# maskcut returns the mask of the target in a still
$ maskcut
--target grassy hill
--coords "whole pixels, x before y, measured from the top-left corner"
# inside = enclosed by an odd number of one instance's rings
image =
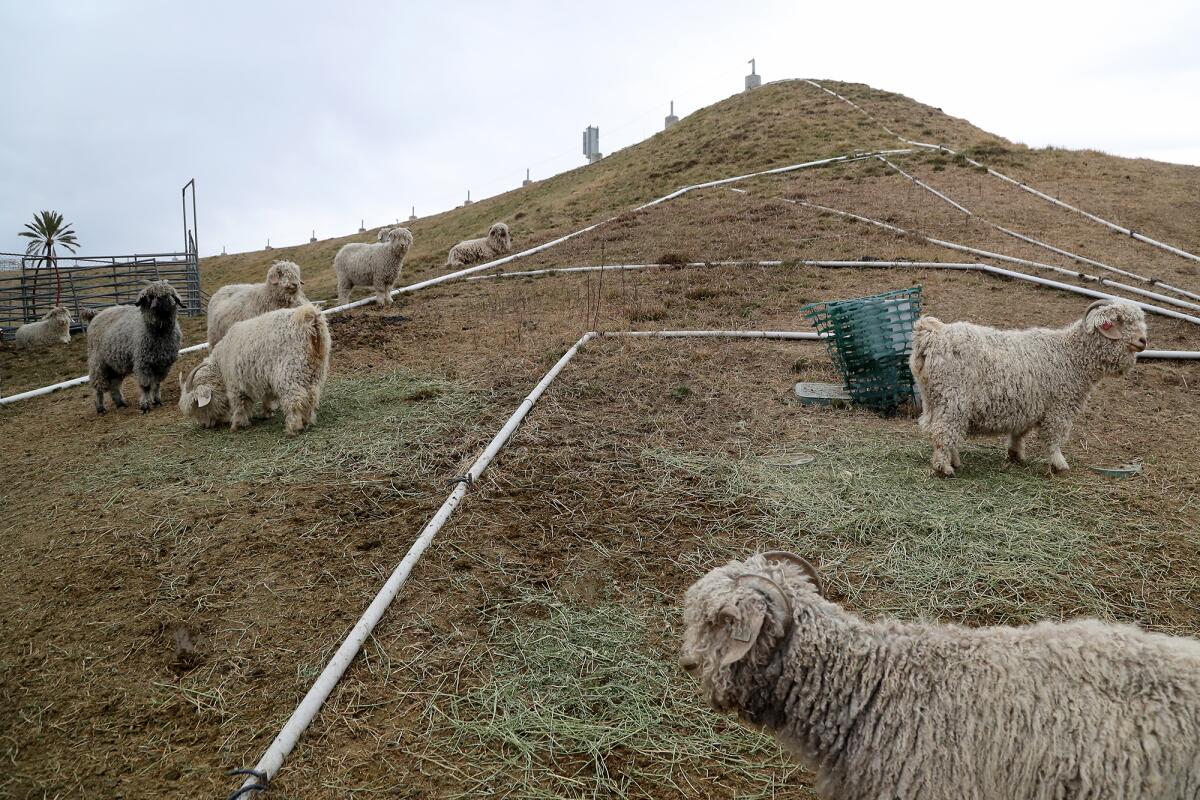
[[[1077,320],[1088,299],[974,273],[902,268],[820,269],[799,259],[961,260],[929,243],[784,202],[797,198],[884,220],[905,229],[1070,268],[1073,262],[997,234],[872,160],[695,191],[637,214],[621,212],[682,185],[897,143],[864,115],[802,81],[784,81],[724,100],[603,161],[416,223],[406,278],[438,275],[450,244],[506,220],[521,249],[620,213],[614,222],[512,267],[670,260],[775,259],[781,267],[699,267],[444,283],[384,309],[369,306],[329,318],[334,354],[316,426],[289,440],[276,417],[241,432],[201,429],[178,414],[176,380],[198,357],[183,357],[163,387],[164,408],[94,415],[86,386],[0,409],[0,540],[0,739],[7,743],[0,795],[18,797],[209,797],[229,794],[228,767],[253,764],[446,493],[549,367],[587,329],[802,329],[801,305],[922,284],[925,312],[1011,327]],[[791,403],[794,382],[838,379],[821,345],[802,342],[596,339],[580,351],[462,502],[271,787],[295,798],[438,797],[813,798],[810,776],[768,739],[708,710],[677,666],[680,595],[704,569],[755,550],[791,548],[816,562],[833,599],[863,616],[936,619],[977,626],[1091,615],[1192,637],[1200,634],[1200,467],[1195,450],[1197,363],[1148,362],[1103,383],[1065,448],[1074,470],[1052,480],[1036,444],[1030,465],[1009,466],[998,438],[970,441],[955,480],[931,477],[928,442],[909,418]],[[1200,250],[1200,169],[1014,144],[902,96],[829,82],[896,132],[953,146],[1069,201],[1193,251]],[[1198,290],[1197,265],[1119,236],[933,151],[901,159],[903,168],[991,219],[1035,237]],[[332,256],[344,241],[375,239],[373,232],[307,245],[203,260],[205,288],[260,279],[273,258],[299,261],[312,298],[333,294]],[[83,372],[83,337],[46,354],[0,350],[0,378],[6,392]],[[1152,317],[1151,347],[1200,349],[1200,327]],[[1115,481],[1088,469],[1138,460],[1139,477]],[[187,326],[189,344],[203,337],[202,319]]]
[[[508,221],[518,250],[548,240],[626,210],[685,185],[849,152],[904,147],[867,117],[799,79],[770,83],[752,92],[735,95],[683,118],[678,125],[594,163],[464,207],[409,223],[415,239],[404,273],[418,279],[440,273],[448,248],[461,239],[483,235],[493,221]],[[1036,150],[1014,143],[906,97],[857,84],[828,81],[822,84],[853,100],[893,130],[909,138],[946,145],[1094,211],[1195,251],[1200,248],[1200,232],[1192,222],[1200,215],[1200,168],[1109,156],[1096,151]],[[330,263],[340,246],[351,241],[375,241],[377,228],[368,232],[290,247],[207,258],[202,261],[203,285],[208,292],[228,282],[259,280],[273,259],[289,259],[301,264],[312,297],[329,297],[336,290]],[[954,165],[945,156],[925,154],[921,158],[938,172]]]
[[[865,149],[898,147],[894,139],[835,99],[799,81],[784,81],[765,85],[755,92],[740,94],[692,113],[671,129],[606,157],[600,161],[461,208],[410,223],[416,242],[406,262],[406,274],[424,277],[440,270],[449,247],[462,239],[485,234],[491,222],[508,221],[518,248],[524,248],[613,215],[691,183]],[[310,288],[317,297],[334,289],[331,264],[338,247],[350,241],[375,241],[377,228],[363,234],[324,240],[317,243],[203,259],[203,283],[209,291],[227,282],[257,280],[274,258],[287,258],[301,264]],[[1008,143],[927,107],[904,100],[905,119],[938,138],[963,146],[1009,147]]]

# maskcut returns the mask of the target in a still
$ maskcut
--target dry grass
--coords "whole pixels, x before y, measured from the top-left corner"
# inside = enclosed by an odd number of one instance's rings
[[[834,378],[823,351],[804,344],[599,341],[580,353],[456,514],[281,773],[274,791],[293,797],[565,796],[809,796],[804,775],[782,761],[772,744],[708,713],[673,664],[681,590],[713,562],[765,546],[791,546],[819,559],[841,601],[858,612],[985,623],[1088,613],[1196,635],[1198,578],[1195,368],[1149,363],[1103,386],[1103,402],[1080,417],[1068,453],[1077,471],[1053,482],[1037,467],[1005,469],[997,442],[974,443],[961,478],[941,483],[928,476],[926,444],[908,420],[797,407],[783,401],[793,381]],[[9,557],[0,563],[0,751],[0,796],[201,796],[229,791],[226,767],[253,763],[470,458],[583,328],[797,328],[804,303],[922,284],[930,313],[996,324],[1060,323],[1077,316],[1085,301],[976,276],[905,270],[839,271],[798,267],[797,258],[935,258],[944,254],[918,243],[799,211],[772,198],[801,195],[976,245],[992,241],[879,165],[861,164],[750,182],[751,195],[705,190],[620,220],[528,261],[531,266],[660,259],[784,258],[782,268],[693,268],[449,285],[403,299],[399,310],[362,309],[333,319],[334,369],[315,429],[286,441],[276,420],[241,434],[199,430],[176,414],[170,381],[161,412],[93,416],[84,389],[0,410],[7,445],[0,449],[0,531]],[[435,274],[447,246],[503,217],[523,244],[544,240],[689,182],[890,143],[872,126],[804,84],[780,83],[724,102],[595,165],[417,224],[409,276]],[[1181,230],[1171,203],[1200,186],[1196,170],[1014,146],[896,96],[837,85],[907,133],[983,149],[1000,167],[1068,193],[1082,164],[1097,200],[1194,250],[1200,232]],[[955,161],[926,153],[905,166],[1009,226],[1088,253],[1179,269],[1018,193],[1001,191]],[[341,241],[205,260],[206,281],[257,280],[273,257],[298,259],[315,298],[332,290],[328,263]],[[1152,320],[1154,346],[1199,346],[1194,329]],[[1115,483],[1085,468],[1139,457],[1143,476]],[[0,375],[33,377],[40,363],[0,353]],[[787,471],[763,462],[780,451],[813,454],[813,464]]]

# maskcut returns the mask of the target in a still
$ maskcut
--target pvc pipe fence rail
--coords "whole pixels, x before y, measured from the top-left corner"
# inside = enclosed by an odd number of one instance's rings
[[[266,789],[303,733],[315,717],[408,578],[413,568],[471,488],[510,439],[542,395],[579,351],[595,338],[737,338],[791,340],[820,340],[819,333],[804,331],[712,331],[667,331],[587,332],[571,346],[525,398],[463,476],[456,480],[456,486],[420,532],[408,551],[393,571],[253,769],[245,771],[250,775],[229,799]]]
[[[1004,234],[1075,261],[1128,277],[1150,285],[1156,285],[1183,296],[1195,299],[1200,299],[1199,295],[1163,282],[1071,252],[1002,226],[975,213],[931,186],[905,171],[884,156],[876,156],[879,160],[910,181],[941,199],[961,212]],[[1159,299],[1164,302],[1195,310],[1200,310],[1200,305],[1180,300],[1122,284],[1118,284],[1130,291]]]
[[[812,331],[661,330],[654,331],[587,332],[571,346],[524,399],[464,475],[457,479],[454,489],[420,532],[410,548],[383,585],[252,770],[236,771],[250,775],[229,799],[267,789],[283,763],[332,692],[407,580],[412,570],[469,491],[513,435],[550,385],[584,346],[596,338],[713,338],[800,341],[818,341],[825,337]],[[959,264],[938,264],[943,267],[968,268],[981,265]],[[1140,357],[1161,357],[1160,351],[1146,351]],[[1189,358],[1200,358],[1199,352],[1182,356]]]
[[[976,161],[943,145],[926,143],[911,140],[893,131],[877,118],[852,101],[812,80],[804,79],[805,82],[853,107],[873,121],[882,129],[903,143],[916,147],[939,150],[955,156],[960,156],[972,166],[986,170],[988,174],[1011,184],[1050,203],[1083,216],[1118,233],[1129,236],[1134,239],[1190,260],[1200,262],[1200,257],[1185,250],[1154,239],[1076,207]]]
[[[801,200],[777,198],[784,202],[860,221],[902,236],[910,236],[934,245],[987,258],[1062,272],[1082,279],[1095,281],[1105,285],[1127,288],[1123,284],[1054,266],[958,244],[917,233],[884,222],[860,215]],[[977,264],[975,268],[1073,292],[1098,298],[1115,299],[1133,303],[1146,311],[1200,325],[1200,318],[1128,298],[1096,291],[1011,270],[1004,270],[984,264]]]
[[[808,168],[864,160],[880,155],[893,155],[913,153],[910,148],[856,153],[768,169],[733,177],[686,186],[634,208],[631,213],[636,213],[695,190],[718,186],[762,176],[781,174]],[[389,296],[394,297],[465,277],[472,274],[497,267],[551,248],[616,220],[621,215],[615,215],[606,219],[553,240],[517,253],[495,260],[392,290]],[[53,393],[89,382],[89,376],[81,376],[47,386],[0,398],[0,406]],[[374,297],[367,297],[359,300],[323,310],[324,315],[336,314],[374,302]],[[207,348],[206,342],[180,350],[181,355]]]
[[[560,268],[550,268],[518,272],[509,272],[466,279],[473,280],[525,277],[613,270],[666,269],[695,268],[719,266],[774,267],[793,265],[829,268],[881,268],[946,269],[964,271],[975,271],[1020,280],[1095,298],[1122,300],[1126,298],[1091,290],[977,262],[896,261],[874,260],[864,261],[803,259],[797,260],[690,262],[683,264],[652,264],[596,265]],[[1200,360],[1200,351],[1148,350],[1138,354],[1138,359]],[[621,335],[631,336],[644,334],[630,332]]]

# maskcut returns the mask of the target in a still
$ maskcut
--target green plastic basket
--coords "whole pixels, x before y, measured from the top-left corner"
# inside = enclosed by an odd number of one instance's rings
[[[913,397],[913,379],[908,363],[911,348],[913,324],[920,315],[922,286],[918,285],[911,288],[855,299],[819,302],[804,306],[800,311],[826,339],[831,357],[842,374],[845,386],[853,402],[883,411],[892,411]]]

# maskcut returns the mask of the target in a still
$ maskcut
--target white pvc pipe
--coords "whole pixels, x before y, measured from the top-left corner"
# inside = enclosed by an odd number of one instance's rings
[[[471,485],[480,478],[490,463],[509,440],[541,396],[582,347],[595,337],[645,336],[649,337],[680,338],[709,336],[733,338],[818,339],[819,334],[806,332],[766,331],[640,331],[636,332],[585,333],[543,377],[490,442],[424,528],[294,711],[253,769],[269,783],[328,697],[405,583],[412,569],[457,507]],[[256,777],[248,777],[239,789],[244,792],[263,788]]]
[[[990,174],[1040,198],[1060,207],[1082,215],[1114,231],[1188,259],[1200,262],[1200,256],[1151,238],[1132,230],[1106,220],[1094,214],[1075,207],[982,164],[943,145],[931,144],[911,140],[894,132],[879,120],[852,101],[812,80],[804,79],[805,82],[835,97],[859,111],[876,123],[885,131],[903,143],[922,148],[940,150],[956,156],[961,155],[969,164],[985,170]],[[1200,296],[1188,294],[1196,300]]]
[[[638,264],[596,265],[573,267],[549,268],[533,270],[497,273],[488,275],[468,277],[465,281],[476,281],[520,277],[531,277],[549,274],[594,272],[599,271],[623,271],[659,268],[691,268],[711,266],[779,266],[785,262],[779,261],[761,261],[735,260],[733,261],[666,263]]]
[[[957,266],[974,269],[974,262],[957,265],[945,262],[893,261],[835,261],[802,259],[789,262],[778,260],[759,261],[745,260],[703,262],[690,262],[682,264],[665,263],[608,265],[595,265],[572,267],[548,268],[524,271],[506,272],[467,278],[467,282],[505,278],[533,277],[554,274],[567,274],[603,271],[625,271],[647,269],[672,269],[737,266],[752,267],[776,267],[792,264],[807,266],[898,266],[907,267],[929,265],[944,267]]]
[[[882,155],[910,154],[912,149],[896,149],[834,157],[769,169],[743,175],[683,187],[671,193],[634,208],[635,213],[694,190],[717,186],[761,176],[785,173],[802,169],[836,163],[856,161]],[[565,235],[554,240],[502,258],[392,290],[391,297],[451,281],[543,251],[616,220],[618,215]],[[0,405],[10,404],[21,400],[48,394],[88,382],[88,375],[72,379],[7,397],[0,397]],[[323,316],[338,313],[375,302],[375,298],[372,296],[323,310]],[[180,356],[208,347],[207,342],[180,350]]]
[[[886,155],[909,154],[913,152],[910,148],[909,149],[886,150],[827,158],[793,165],[764,170],[739,176],[711,181],[682,188],[672,193],[656,199],[635,208],[634,212],[643,210],[696,189],[710,188],[763,176],[780,174],[806,168],[821,166],[838,163],[847,163],[872,158],[878,155]]]
[[[1127,300],[1122,297],[1014,271],[976,262],[884,261],[805,260],[791,262],[771,261],[690,262],[686,267],[755,265],[762,266],[780,266],[790,263],[799,265],[835,268],[865,267],[870,268],[924,268],[982,272],[1038,284],[1093,298]],[[502,273],[484,278],[571,273],[612,269],[641,269],[681,267],[677,264],[643,264],[637,265],[598,266],[541,269],[527,272]],[[1200,358],[1200,352],[1188,351],[1144,351],[1139,357],[1146,358],[1190,360]],[[680,332],[625,332],[601,334],[607,336],[680,335]],[[714,331],[710,332],[698,332],[689,335],[719,335],[737,333]],[[1149,310],[1153,307],[1134,301],[1139,306]],[[811,338],[799,334],[791,338]]]
[[[778,198],[782,201],[853,219],[902,235],[912,236],[928,243],[957,251],[971,253],[982,257],[1037,267],[1065,273],[1082,279],[1091,280],[1106,285],[1115,285],[1125,289],[1132,288],[1108,280],[1054,266],[958,244],[912,232],[896,226],[856,214],[804,201]],[[1146,311],[1160,315],[1178,319],[1200,325],[1200,318],[1128,298],[1072,287],[1078,293],[1099,297],[1123,300],[1137,305]],[[1072,285],[1038,278],[1035,282],[1065,288]],[[1035,277],[1023,273],[1005,270],[1013,275],[1022,275],[1031,280]]]
[[[972,212],[946,195],[908,173],[883,156],[877,156],[878,159],[909,180],[967,215],[1004,234],[1075,261],[1138,280],[1151,285],[1158,285],[1182,295],[1199,299],[1200,296],[1124,269],[1109,265],[1046,243],[1002,226]],[[1113,281],[1113,285],[1129,291],[1180,307],[1200,311],[1200,305]]]
[[[962,156],[966,161],[974,166],[984,169],[990,174],[1042,199],[1062,208],[1075,212],[1112,230],[1189,260],[1200,262],[1200,256],[1149,237],[1132,230],[1111,222],[1091,213],[1075,207],[982,164],[966,156]],[[959,155],[953,151],[943,148],[955,155]]]
[[[565,353],[522,402],[429,521],[295,710],[256,765],[255,770],[270,780],[279,770],[283,762],[330,694],[407,579],[412,569],[456,508],[472,483],[477,480],[512,435],[546,389],[583,345],[597,335],[589,332],[585,334]],[[252,788],[258,779],[250,777],[241,785],[243,790]]]
[[[1138,359],[1163,359],[1186,360],[1200,360],[1200,351],[1167,351],[1147,350],[1137,354]]]
[[[905,171],[883,156],[877,156],[878,161],[879,160],[910,181],[938,197],[958,210],[968,216],[975,216],[969,209],[963,206],[919,179]]]
[[[828,337],[813,331],[754,331],[732,330],[657,330],[655,331],[635,331],[603,332],[598,335],[606,337],[669,338],[736,338],[786,340],[800,340],[804,341],[821,340]]]

